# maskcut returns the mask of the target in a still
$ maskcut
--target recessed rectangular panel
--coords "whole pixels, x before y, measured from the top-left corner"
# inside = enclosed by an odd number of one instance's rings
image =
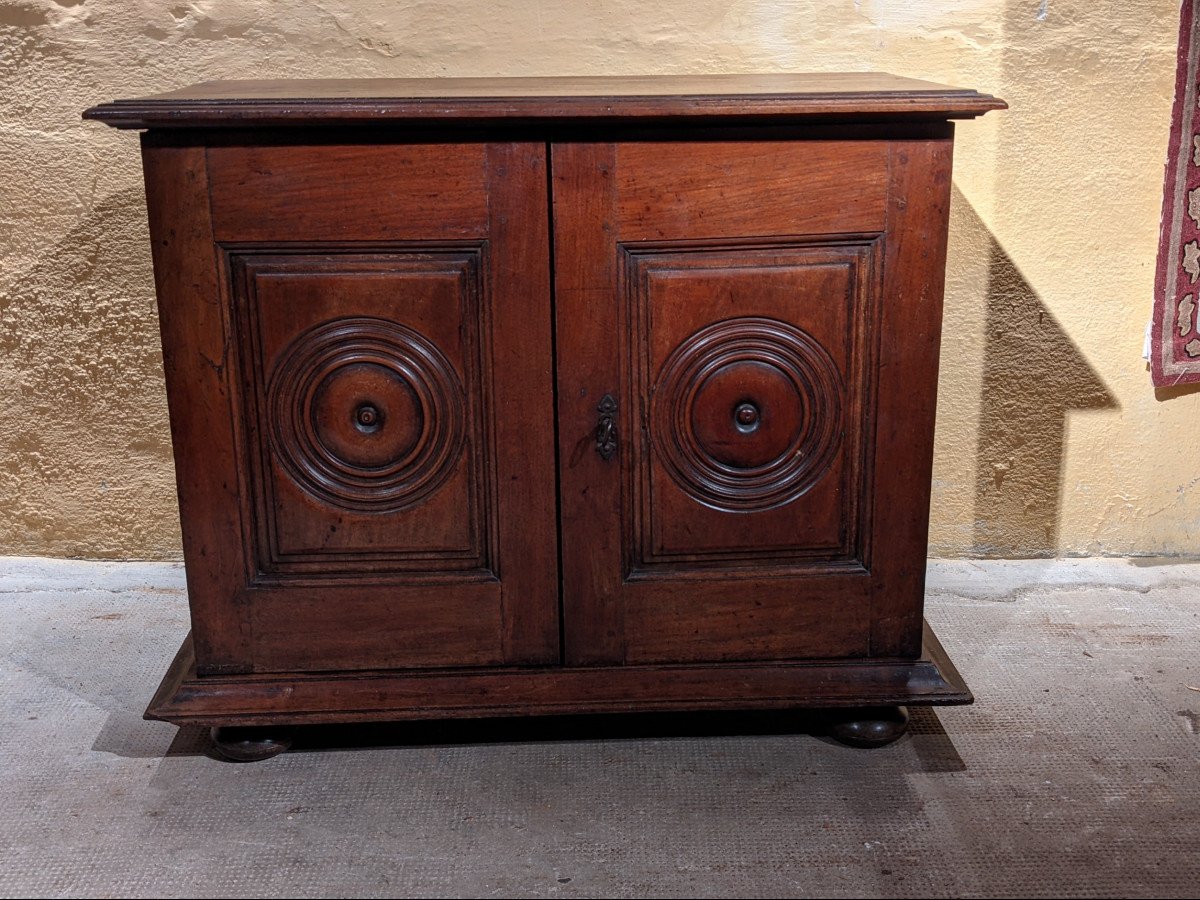
[[[246,431],[251,447],[257,515],[256,556],[261,574],[403,571],[435,574],[489,572],[492,480],[486,462],[490,441],[483,412],[490,389],[483,365],[489,338],[482,313],[481,246],[470,248],[398,247],[372,252],[309,249],[290,253],[268,248],[234,250],[230,257],[247,377]]]
[[[870,239],[832,243],[625,246],[625,278],[635,335],[630,380],[636,417],[645,424],[634,487],[636,513],[631,519],[632,577],[651,576],[664,566],[673,576],[688,568],[727,568],[756,576],[766,567],[862,565],[865,554],[863,523],[868,473],[863,465],[863,439],[870,403],[869,359],[876,339],[874,289],[877,278],[875,244]]]

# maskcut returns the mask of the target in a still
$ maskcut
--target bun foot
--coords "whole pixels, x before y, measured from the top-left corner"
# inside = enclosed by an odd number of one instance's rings
[[[906,732],[910,716],[903,705],[842,710],[834,714],[829,734],[841,743],[855,747],[870,748],[884,746],[897,740]]]
[[[292,743],[292,734],[286,729],[275,727],[231,727],[211,728],[211,738],[216,755],[226,760],[237,762],[251,762],[264,760],[277,755],[289,749]]]

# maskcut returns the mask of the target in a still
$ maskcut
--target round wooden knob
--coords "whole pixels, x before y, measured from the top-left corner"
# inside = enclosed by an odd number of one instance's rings
[[[757,426],[760,418],[760,412],[757,406],[749,402],[743,402],[736,407],[735,412],[735,420],[739,429],[744,432],[754,431]]]
[[[368,429],[374,428],[379,423],[379,414],[377,409],[371,404],[364,404],[359,406],[355,413],[355,419],[358,425],[363,428]]]

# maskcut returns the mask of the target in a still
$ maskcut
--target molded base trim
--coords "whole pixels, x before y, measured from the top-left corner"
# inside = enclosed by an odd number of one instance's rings
[[[213,726],[341,723],[421,719],[715,709],[823,708],[971,704],[972,695],[926,622],[922,655],[916,660],[876,659],[573,668],[504,668],[483,670],[371,671],[302,674],[196,675],[191,635],[184,642],[145,714],[148,719]]]

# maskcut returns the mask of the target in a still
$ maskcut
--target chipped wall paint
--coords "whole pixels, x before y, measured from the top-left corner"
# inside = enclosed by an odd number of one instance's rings
[[[605,0],[392,3],[388,0],[7,0],[0,5],[0,553],[171,559],[179,554],[177,515],[136,141],[129,134],[78,121],[79,111],[98,100],[151,93],[210,78],[571,74],[876,69],[979,88],[1008,98],[1013,109],[959,127],[931,534],[934,555],[1195,554],[1200,511],[1194,432],[1200,401],[1195,393],[1154,395],[1139,354],[1150,297],[1174,61],[1177,0],[1122,3],[1091,0],[687,0]]]

